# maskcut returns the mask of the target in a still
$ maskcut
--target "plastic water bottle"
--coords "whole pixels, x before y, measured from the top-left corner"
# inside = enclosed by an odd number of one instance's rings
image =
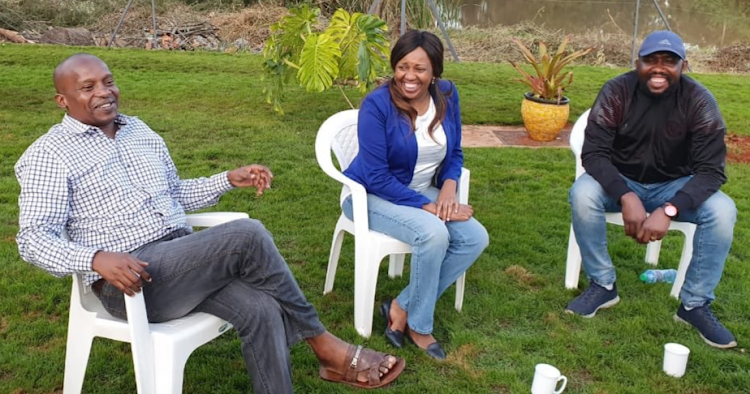
[[[667,269],[663,270],[648,270],[644,272],[640,275],[640,280],[645,283],[650,284],[659,282],[672,283],[676,280],[677,271],[674,269]]]

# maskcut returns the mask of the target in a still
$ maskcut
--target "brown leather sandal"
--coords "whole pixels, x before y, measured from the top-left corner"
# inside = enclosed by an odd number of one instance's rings
[[[368,389],[382,387],[392,382],[398,377],[405,367],[405,360],[401,358],[396,357],[396,361],[389,371],[380,377],[380,365],[387,367],[388,363],[387,359],[389,355],[359,346],[350,345],[347,351],[346,359],[351,360],[346,371],[343,375],[339,373],[329,370],[322,366],[320,367],[319,374],[322,379],[333,382],[337,382],[348,384],[356,387]],[[361,372],[368,372],[368,382],[361,382],[356,379]]]

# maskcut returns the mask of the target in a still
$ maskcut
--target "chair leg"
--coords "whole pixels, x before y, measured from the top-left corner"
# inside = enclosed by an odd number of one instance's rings
[[[565,288],[570,289],[574,289],[578,288],[578,285],[581,267],[581,256],[580,249],[577,243],[573,229],[571,224],[569,236],[569,242],[566,263]]]
[[[456,280],[456,285],[455,309],[459,312],[461,312],[464,298],[465,289],[466,271]]]
[[[183,385],[184,367],[193,349],[189,351],[176,347],[174,343],[171,343],[166,346],[162,346],[162,349],[155,349],[155,372],[154,370],[156,393],[161,394],[181,394]]]
[[[662,241],[661,240],[655,241],[647,243],[647,249],[645,258],[645,262],[654,266],[656,266],[658,263]]]
[[[389,270],[388,275],[390,278],[401,277],[403,273],[404,264],[405,258],[405,254],[391,254],[389,260]]]
[[[94,319],[87,318],[73,309],[71,309],[65,357],[65,366],[63,390],[63,394],[77,394],[81,393],[93,339],[93,335]],[[84,314],[90,312],[82,311]]]
[[[686,273],[691,261],[693,253],[693,244],[695,228],[694,226],[685,232],[685,239],[676,278],[671,290],[670,294],[674,299],[679,299],[680,292],[684,282]]]
[[[374,306],[374,300],[378,274],[379,264],[382,259],[382,254],[370,249],[363,245],[360,250],[355,252],[354,317],[354,322],[355,328],[360,335],[368,339],[371,334]],[[361,242],[357,239],[355,242],[355,249],[360,249],[356,244]]]
[[[345,231],[337,225],[334,232],[327,270],[326,278],[324,286],[324,295],[332,291],[335,279],[336,272]]]

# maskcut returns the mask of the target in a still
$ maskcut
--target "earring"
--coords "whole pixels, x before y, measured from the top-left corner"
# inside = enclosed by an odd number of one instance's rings
[[[434,77],[433,76],[431,83],[433,86],[435,83],[436,78]]]

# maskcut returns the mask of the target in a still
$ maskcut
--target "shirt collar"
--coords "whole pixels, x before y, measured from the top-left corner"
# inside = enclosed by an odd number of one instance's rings
[[[85,124],[74,118],[70,116],[66,113],[62,121],[62,124],[66,130],[76,134],[92,133],[102,130],[98,127]],[[127,125],[128,121],[127,116],[122,114],[118,114],[114,121],[117,125],[122,126]]]

